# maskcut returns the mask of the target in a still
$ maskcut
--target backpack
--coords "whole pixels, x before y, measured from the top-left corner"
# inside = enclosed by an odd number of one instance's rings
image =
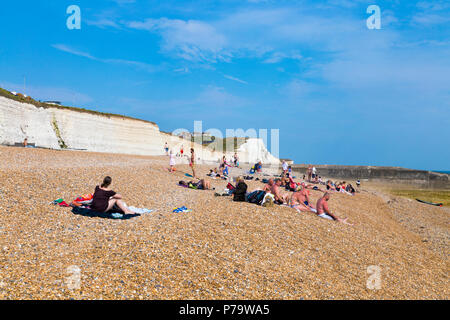
[[[235,185],[234,187],[231,183],[228,183],[226,187],[228,188],[226,189],[233,190],[235,189]]]
[[[260,205],[262,202],[266,193],[265,191],[261,190],[256,190],[248,195],[247,200],[248,202]]]

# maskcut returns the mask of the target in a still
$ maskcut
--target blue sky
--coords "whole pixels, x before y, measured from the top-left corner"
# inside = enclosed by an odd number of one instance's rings
[[[449,170],[450,163],[450,1],[379,1],[352,0],[305,1],[261,0],[194,1],[72,0],[68,1],[10,1],[3,3],[0,15],[0,86],[10,90],[23,91],[23,77],[26,76],[26,93],[40,100],[59,100],[65,104],[132,116],[156,122],[164,132],[182,128],[193,129],[193,120],[203,120],[203,129],[280,129],[280,156],[293,159],[298,163],[366,165],[388,165],[422,169]],[[367,7],[373,3],[381,8],[381,30],[369,30],[366,25]],[[81,30],[67,30],[68,5],[78,5],[81,9]]]

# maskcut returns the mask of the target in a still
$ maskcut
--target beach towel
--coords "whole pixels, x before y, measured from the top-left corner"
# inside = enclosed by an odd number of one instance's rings
[[[75,214],[93,218],[95,217],[109,219],[127,220],[136,217],[140,216],[140,214],[124,214],[116,212],[109,212],[103,213],[92,210],[87,208],[77,207],[73,207],[72,212],[73,213]]]
[[[92,202],[93,198],[93,194],[86,194],[78,197],[74,200],[72,201],[71,205],[80,207],[83,206],[89,206]]]
[[[136,213],[137,214],[146,214],[154,212],[156,210],[153,210],[145,208],[137,208],[133,206],[128,207],[129,210]]]
[[[70,207],[70,205],[65,202],[62,198],[58,198],[60,199],[57,199],[53,201],[52,200],[52,204],[61,206],[62,207]]]

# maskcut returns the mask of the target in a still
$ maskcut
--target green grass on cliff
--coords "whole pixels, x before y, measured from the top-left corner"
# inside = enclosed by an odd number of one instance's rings
[[[419,199],[424,200],[430,202],[439,203],[443,203],[444,206],[450,207],[450,190],[434,190],[412,189],[401,189],[397,190],[391,190],[390,192],[395,195],[409,198],[414,199]]]
[[[25,98],[23,95],[19,94],[17,96],[6,90],[0,87],[0,96],[19,102],[31,104],[37,107],[42,108],[52,108],[68,110],[102,116],[109,117],[115,117],[124,119],[128,119],[140,121],[156,125],[155,122],[139,119],[117,114],[107,113],[86,109],[82,108],[65,106],[49,104],[45,103],[35,100],[29,96]]]

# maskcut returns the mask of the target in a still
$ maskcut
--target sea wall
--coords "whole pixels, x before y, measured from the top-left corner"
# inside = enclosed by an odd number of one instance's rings
[[[439,188],[450,189],[449,174],[438,173],[429,171],[409,169],[397,167],[355,166],[324,165],[315,165],[319,176],[331,179],[353,180],[386,181],[402,184],[409,184],[417,186],[421,186],[427,188]],[[301,176],[306,174],[308,165],[292,165],[292,169],[297,175]]]
[[[185,154],[189,154],[189,148],[194,147],[199,161],[212,162],[217,162],[224,154],[169,134],[160,131],[158,126],[151,122],[114,115],[106,115],[72,108],[54,107],[41,108],[31,104],[17,101],[0,96],[0,144],[7,145],[13,145],[28,138],[28,142],[34,143],[39,147],[55,149],[82,150],[97,152],[132,154],[141,155],[164,155],[163,147],[166,141],[176,154],[183,145]],[[253,163],[259,160],[266,164],[279,164],[279,160],[268,151],[261,139],[250,139],[240,147],[237,152],[241,162]],[[226,152],[226,156],[229,160],[235,152]],[[181,160],[187,162],[187,159]]]

